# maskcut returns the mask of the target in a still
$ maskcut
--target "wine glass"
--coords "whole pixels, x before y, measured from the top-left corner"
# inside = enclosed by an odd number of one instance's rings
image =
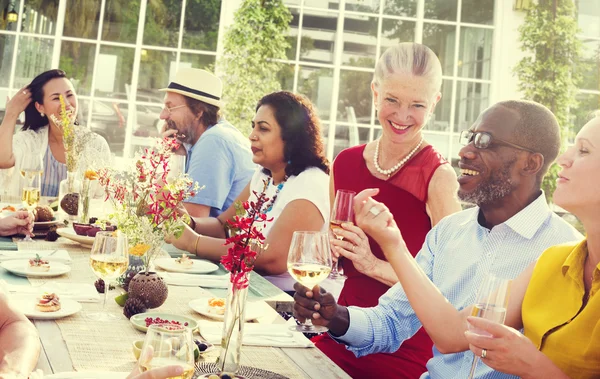
[[[330,228],[332,233],[337,240],[343,240],[344,237],[336,233],[339,230],[343,230],[341,223],[353,223],[353,219],[354,215],[353,210],[353,200],[356,193],[352,191],[340,189],[336,193],[334,202],[330,218]],[[346,278],[338,270],[339,262],[342,258],[341,256],[333,263],[331,272],[329,276],[330,279],[339,280]]]
[[[111,232],[103,231],[97,233],[90,253],[90,265],[95,275],[104,281],[105,286],[102,312],[88,314],[88,318],[98,321],[110,321],[116,319],[115,315],[105,312],[106,302],[111,282],[115,280],[123,274],[126,270],[129,262],[128,257],[128,243],[127,236],[119,231]]]
[[[475,317],[479,317],[503,324],[505,321],[511,284],[511,280],[495,277],[497,276],[489,275],[484,278],[483,283],[479,289],[471,315]],[[473,361],[468,379],[473,379],[480,356],[474,356]],[[469,327],[469,331],[482,335],[488,335],[490,334],[480,329]]]
[[[172,178],[177,176],[186,172],[186,156],[184,155],[172,154],[169,158],[169,168],[170,170],[167,178]]]
[[[325,279],[331,271],[332,264],[332,260],[329,242],[329,236],[327,232],[319,232],[295,231],[292,238],[287,262],[288,270],[294,279],[306,287],[311,289]],[[306,319],[304,323],[291,328],[294,330],[313,333],[328,331],[326,327],[313,325],[311,319]]]
[[[142,372],[161,367],[174,365],[183,367],[183,374],[176,378],[187,379],[192,379],[194,372],[194,345],[191,329],[180,325],[149,325],[138,363]]]
[[[21,198],[23,206],[31,213],[34,211],[37,206],[41,196],[41,185],[43,170],[43,159],[41,155],[36,155],[32,156],[27,154],[23,154],[19,170],[22,182],[22,194]],[[26,235],[24,241],[31,242],[32,240],[30,235]]]

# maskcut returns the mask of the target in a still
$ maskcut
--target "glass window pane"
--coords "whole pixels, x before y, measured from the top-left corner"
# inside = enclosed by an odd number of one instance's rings
[[[130,1],[108,0],[106,2],[103,25],[102,40],[127,43],[136,43],[138,24],[140,14],[140,6],[139,1]]]
[[[289,33],[286,39],[289,44],[287,51],[286,49],[286,54],[287,58],[292,60],[296,58],[297,46],[297,42],[299,19],[299,13],[300,13],[299,9],[293,8],[288,8],[292,16],[292,19],[289,24],[290,30],[289,28]]]
[[[52,53],[55,40],[48,38],[25,37],[21,36],[19,39],[19,43],[14,82],[14,88],[20,88],[29,84],[34,77],[43,72],[51,68]],[[69,77],[72,75],[68,73]]]
[[[569,135],[569,140],[574,141],[575,136],[581,129],[593,116],[593,112],[600,109],[600,95],[596,94],[583,94],[581,93],[577,95],[577,99],[578,103],[577,108],[572,111],[572,115],[573,123]]]
[[[582,80],[580,83],[580,87],[584,89],[595,90],[600,90],[600,41],[585,41],[583,45],[581,61],[576,70],[582,75]]]
[[[42,1],[25,1],[25,13],[23,21],[23,30],[24,32],[48,35],[54,35],[56,30],[56,23],[59,0],[46,0]],[[18,6],[16,6],[15,11],[19,10]],[[65,28],[67,23],[66,18],[65,23]]]
[[[71,78],[76,91],[80,95],[90,95],[96,45],[87,43],[63,41],[61,47],[61,52],[59,68],[65,71],[68,77]]]
[[[454,132],[459,132],[468,129],[475,121],[481,112],[489,106],[489,98],[490,88],[489,84],[466,82],[458,81],[456,94],[457,95]]]
[[[493,30],[489,29],[462,27],[461,30],[459,55],[458,70],[458,76],[472,78],[484,79],[489,80],[491,76],[492,42],[493,44]],[[450,73],[445,74],[450,75]]]
[[[416,23],[411,21],[401,21],[393,19],[382,19],[381,43],[381,54],[388,48],[402,42],[414,42],[415,34],[415,29]]]
[[[12,61],[14,54],[15,40],[15,36],[7,35],[0,35],[0,87],[8,87],[10,75],[11,75]]]
[[[335,157],[344,149],[350,147],[355,146],[369,142],[370,127],[360,127],[356,125],[351,126],[343,125],[336,125],[335,133],[334,152],[333,152]]]
[[[67,0],[63,35],[74,37],[88,39],[97,39],[100,15],[101,1],[93,1]]]
[[[15,0],[14,5],[8,4],[4,1],[1,3],[4,8],[0,9],[2,11],[3,17],[0,17],[0,30],[4,30],[17,31],[17,25],[18,19],[22,16],[18,14],[20,7],[20,0]],[[33,32],[26,29],[27,25],[27,15],[22,21],[22,30],[28,32]],[[8,16],[10,12],[10,17]]]
[[[303,17],[302,36],[301,41],[300,54],[301,60],[325,63],[333,63],[334,48],[337,25],[337,13],[327,13],[309,10],[305,10]]]
[[[335,10],[339,9],[339,0],[331,0],[327,1],[321,0],[304,0],[303,2],[305,7],[320,8]],[[301,1],[299,0],[285,0],[284,2],[287,4],[292,5],[292,4],[299,5]]]
[[[353,66],[374,68],[376,53],[377,33],[378,21],[378,17],[368,17],[349,15],[344,20],[344,39],[342,60],[343,64]]]
[[[386,0],[384,10],[384,14],[389,15],[401,16],[408,17],[416,17],[417,5],[418,0]]]
[[[282,90],[293,91],[294,73],[294,65],[288,64],[283,64],[280,70],[277,75],[278,82],[280,83]]]
[[[178,42],[180,23],[182,1],[175,2],[153,1],[149,1],[147,6],[144,33],[143,43],[149,45],[176,47],[178,46]]]
[[[423,134],[426,141],[430,144],[441,154],[445,157],[449,157],[449,139],[448,135],[444,134],[443,135],[439,134],[427,133],[427,131],[424,131]]]
[[[320,118],[325,121],[329,120],[332,94],[333,80],[333,69],[326,68],[302,67],[299,68],[298,85],[297,92],[302,94],[311,100],[315,107]]]
[[[494,0],[462,0],[461,13],[461,22],[492,25],[494,16]]]
[[[132,115],[135,116],[134,125],[133,136],[138,137],[153,137],[151,138],[159,137],[159,133],[164,121],[160,120],[159,116],[162,110],[162,105],[157,105],[153,106],[149,105],[136,104],[135,106],[136,112]]]
[[[128,99],[132,77],[133,63],[135,50],[132,48],[109,46],[101,46],[100,49],[95,77],[95,86],[96,96],[113,97]]]
[[[458,0],[426,0],[425,3],[425,19],[433,19],[453,21],[457,20],[457,5]]]
[[[428,23],[425,23],[423,27],[423,44],[427,46],[433,50],[441,61],[443,74],[446,75],[453,75],[453,69],[456,33],[456,27],[451,25],[444,25]]]
[[[106,101],[94,100],[92,103],[90,129],[105,138],[109,145],[112,153],[118,156],[123,156],[123,151],[127,122],[127,104],[114,101]],[[79,103],[86,121],[86,123],[89,116],[89,101]]]
[[[213,0],[209,1],[204,0],[200,1],[188,1],[186,5],[184,27],[184,32],[182,40],[182,44],[183,48],[202,50],[216,51],[221,7],[221,0]]]
[[[444,131],[450,131],[450,126],[452,102],[452,80],[443,80],[441,92],[442,92],[442,97],[436,106],[435,111],[429,122],[426,127],[427,130]]]
[[[353,0],[346,0],[345,5],[345,9],[349,11],[353,11],[365,13],[379,13],[379,6],[380,2],[377,0],[373,1]]]
[[[338,107],[338,121],[348,122],[354,124],[370,124],[371,120],[371,108],[373,103],[370,85],[373,77],[373,73],[344,70],[341,70],[340,77],[340,83]]]
[[[140,72],[138,82],[138,101],[144,101],[144,97],[149,93],[154,94],[159,94],[158,97],[162,97],[157,90],[161,88],[165,88],[169,83],[171,78],[175,76],[176,70],[176,54],[172,52],[159,51],[147,49],[142,49],[141,53]]]
[[[180,57],[179,68],[189,67],[196,68],[204,69],[210,71],[214,71],[214,67],[215,61],[216,56],[199,54],[181,53]]]
[[[597,0],[577,0],[578,14],[578,25],[581,29],[583,35],[596,38],[600,37],[600,5]]]

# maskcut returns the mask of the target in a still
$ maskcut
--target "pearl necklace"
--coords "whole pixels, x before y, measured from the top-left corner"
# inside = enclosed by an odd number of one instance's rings
[[[408,155],[395,165],[389,169],[385,170],[381,169],[378,163],[379,148],[380,144],[380,139],[377,140],[373,162],[376,170],[381,174],[386,175],[389,177],[410,159],[419,148],[422,144],[424,140],[422,137],[420,141],[416,146]]]

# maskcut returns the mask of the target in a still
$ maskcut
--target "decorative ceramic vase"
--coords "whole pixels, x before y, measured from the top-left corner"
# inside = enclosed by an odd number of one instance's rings
[[[63,217],[65,219],[72,221],[77,221],[81,188],[81,183],[77,178],[77,171],[67,171],[67,178],[60,182],[59,189],[59,212]]]
[[[140,272],[133,277],[129,283],[128,290],[129,298],[137,298],[144,302],[148,308],[156,308],[161,306],[166,301],[168,294],[168,287],[162,278],[155,272],[147,272]]]
[[[217,364],[222,373],[237,373],[241,365],[241,351],[243,335],[243,330],[245,322],[245,315],[248,291],[248,287],[241,289],[235,287],[230,281],[228,287],[228,292],[226,302],[226,308],[224,317],[223,332],[221,342],[221,352]],[[247,278],[250,273],[246,273]]]

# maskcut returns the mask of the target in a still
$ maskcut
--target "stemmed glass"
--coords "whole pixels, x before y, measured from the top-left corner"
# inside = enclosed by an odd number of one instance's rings
[[[169,158],[169,169],[170,169],[169,173],[168,178],[175,177],[181,174],[185,174],[186,162],[186,156],[182,155],[172,154]]]
[[[485,276],[482,286],[479,289],[472,312],[472,316],[479,317],[503,324],[505,321],[511,284],[511,280],[496,277],[492,275]],[[468,379],[473,379],[480,356],[474,356],[473,361]],[[482,335],[490,335],[486,332],[469,326],[470,331]]]
[[[337,190],[330,218],[330,228],[332,233],[337,240],[342,240],[345,238],[337,233],[338,230],[343,230],[341,223],[353,223],[353,219],[354,215],[353,210],[353,200],[356,193],[352,191],[340,189],[341,190]],[[331,272],[329,276],[330,279],[338,280],[346,278],[338,270],[339,262],[342,258],[341,256],[333,263]]]
[[[332,258],[329,243],[329,236],[327,232],[318,232],[296,231],[293,235],[290,247],[287,264],[289,272],[295,280],[299,282],[304,286],[311,289],[325,279],[331,271],[332,263]],[[297,331],[314,333],[328,331],[327,327],[313,325],[311,319],[306,319],[303,324],[291,328]]]
[[[24,207],[31,213],[37,206],[41,196],[41,183],[43,171],[43,160],[41,155],[34,155],[33,157],[25,153],[22,158],[19,170],[22,180],[22,195],[21,199]],[[29,235],[26,235],[24,241],[30,242],[33,241]]]
[[[141,352],[139,360],[139,367],[142,372],[161,367],[174,365],[183,367],[183,374],[176,378],[187,379],[192,379],[194,372],[194,345],[191,329],[180,325],[159,325],[155,324],[149,326],[147,332]]]
[[[114,232],[109,232],[106,231],[97,233],[90,253],[90,265],[95,275],[103,280],[105,285],[104,300],[102,308],[102,312],[88,314],[88,318],[98,321],[110,321],[116,319],[115,315],[105,312],[106,302],[111,282],[115,280],[125,272],[128,266],[128,240],[126,235],[118,231]]]

